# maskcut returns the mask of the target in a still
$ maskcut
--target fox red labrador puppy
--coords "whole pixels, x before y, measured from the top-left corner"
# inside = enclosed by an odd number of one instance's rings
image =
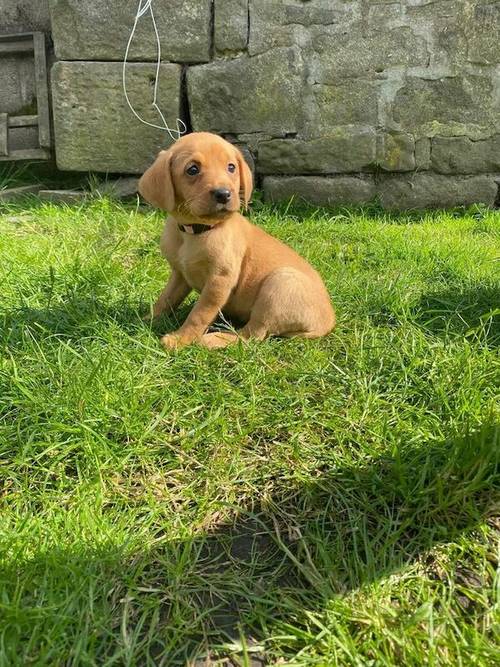
[[[186,320],[178,330],[163,337],[162,344],[170,350],[194,343],[210,348],[224,347],[240,339],[264,339],[269,336],[316,338],[327,335],[335,326],[335,315],[327,291],[319,274],[305,260],[289,247],[252,224],[239,213],[241,206],[248,204],[252,190],[252,175],[240,151],[233,145],[214,134],[201,132],[183,136],[166,151],[162,151],[154,163],[140,179],[139,188],[141,194],[150,204],[169,212],[161,240],[161,250],[171,267],[171,275],[153,308],[153,316],[176,309],[193,289],[201,295]],[[221,310],[227,317],[246,323],[238,332],[206,332]]]

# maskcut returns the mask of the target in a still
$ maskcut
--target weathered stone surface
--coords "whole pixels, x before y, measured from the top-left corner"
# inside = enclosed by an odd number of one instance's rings
[[[467,3],[476,0],[403,0],[407,6],[407,12],[411,17],[422,16],[432,19],[434,17],[447,17],[454,16],[458,13],[463,12]],[[368,0],[368,2],[379,2],[380,0]],[[390,2],[393,0],[382,0],[384,2]]]
[[[33,149],[39,148],[39,134],[37,126],[31,126],[31,127],[9,128],[9,150],[11,151]]]
[[[333,126],[355,124],[362,125],[369,124],[373,126],[377,125],[378,113],[379,82],[368,79],[358,78],[354,80],[350,79],[338,80],[330,85],[314,84],[312,88],[314,101],[314,110],[308,124],[312,128],[312,132],[317,136],[327,133]]]
[[[300,96],[302,87],[303,63],[298,49],[279,48],[253,58],[243,57],[232,60],[222,60],[190,68],[187,75],[188,91],[193,129],[237,133],[261,132],[278,135],[297,131],[300,121],[302,109]]]
[[[29,185],[27,186],[23,186],[1,190],[0,191],[0,203],[11,202],[24,197],[31,194],[37,194],[40,189],[41,185]]]
[[[393,105],[393,118],[400,128],[419,136],[452,135],[461,135],[466,134],[474,138],[480,138],[489,135],[497,129],[500,122],[500,107],[497,103],[495,85],[491,78],[483,75],[466,75],[453,77],[444,77],[436,79],[424,79],[410,76],[397,93]]]
[[[476,0],[432,0],[432,2],[418,3],[407,0],[406,15],[407,20],[412,29],[426,39],[430,58],[428,65],[431,73],[440,68],[448,75],[459,75],[463,70],[463,65],[467,59],[468,42],[467,38],[469,31],[467,19],[470,13],[470,2],[476,2]]]
[[[78,190],[39,190],[38,195],[41,200],[53,203],[75,204],[84,201],[89,195],[89,193]]]
[[[415,141],[413,136],[405,133],[383,133],[378,136],[377,155],[377,165],[386,171],[412,171],[415,167]]]
[[[377,187],[378,196],[383,207],[392,210],[446,208],[477,203],[482,203],[492,206],[497,194],[497,185],[492,177],[484,176],[458,177],[446,176],[428,172],[408,175],[388,175],[380,178]]]
[[[260,144],[259,151],[258,169],[260,173],[269,174],[310,174],[354,172],[369,168],[376,163],[376,132],[371,128],[340,127],[330,132],[328,136],[308,141],[292,139],[276,139]]]
[[[246,48],[248,37],[248,0],[215,0],[214,7],[214,42],[215,48],[218,53],[224,53],[228,51],[240,51]]]
[[[54,120],[57,164],[60,169],[86,171],[140,173],[148,166],[158,151],[171,143],[169,135],[164,131],[145,126],[136,119],[126,104],[122,89],[121,64],[115,63],[57,62],[52,69],[52,88],[54,104]],[[156,68],[154,64],[134,64],[130,65],[127,78],[129,96],[138,113],[149,122],[158,123],[159,119],[151,105],[152,91]],[[158,103],[166,119],[173,127],[179,114],[179,96],[181,67],[173,64],[162,64],[160,70],[159,93]]]
[[[18,33],[38,31],[45,32],[50,32],[50,22],[48,0],[0,0],[0,34]]]
[[[500,133],[489,139],[478,141],[473,141],[466,137],[436,137],[432,139],[432,169],[438,172],[447,174],[460,173],[465,174],[491,172],[500,172]]]
[[[368,2],[363,5],[368,31],[379,31],[385,29],[392,29],[405,24],[405,10],[404,3],[392,1],[388,2]]]
[[[22,115],[36,113],[36,94],[34,74],[34,63],[32,55],[23,55],[12,57],[4,57],[0,58],[0,112],[5,113]]]
[[[415,141],[415,158],[416,168],[420,170],[425,170],[430,169],[431,161],[431,138],[423,137]]]
[[[362,76],[368,74],[382,74],[389,68],[400,66],[408,67],[413,66],[425,66],[428,61],[429,56],[425,41],[422,37],[417,35],[408,26],[388,31],[382,31],[364,36],[362,31],[347,32],[336,36],[334,41],[330,35],[319,35],[314,43],[314,52],[311,62],[311,74],[316,82],[328,83],[342,76]]]
[[[481,3],[473,2],[470,3],[471,17],[467,25],[468,29],[469,44],[468,59],[472,62],[482,64],[493,64],[500,63],[500,3],[495,0],[487,0]]]
[[[93,0],[50,0],[51,19],[56,56],[63,60],[123,60],[126,48],[138,7],[138,0],[122,0],[118,2],[97,2]],[[161,44],[162,60],[191,63],[208,61],[210,49],[210,22],[211,0],[156,0],[153,4],[155,17]],[[157,44],[151,16],[148,11],[138,22],[137,30],[130,49],[129,59],[134,61],[151,61],[157,58]]]
[[[248,50],[251,55],[265,52],[271,48],[296,45],[302,48],[310,47],[320,35],[328,35],[333,41],[334,35],[353,29],[354,22],[360,15],[359,10],[359,0],[351,2],[346,2],[335,0],[310,0],[306,3],[302,0],[249,0],[250,22],[250,28]]]
[[[137,194],[138,190],[138,183],[139,179],[135,177],[123,177],[115,180],[107,181],[99,185],[98,189],[102,194],[112,198],[121,199],[131,197]]]
[[[317,205],[325,205],[360,204],[372,201],[375,197],[376,192],[372,176],[359,177],[351,176],[324,177],[315,176],[270,177],[264,178],[263,184],[265,201],[277,202],[302,199]]]

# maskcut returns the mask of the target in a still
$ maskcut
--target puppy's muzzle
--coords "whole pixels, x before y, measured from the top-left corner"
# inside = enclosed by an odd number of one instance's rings
[[[219,188],[212,191],[212,195],[217,203],[222,204],[227,204],[231,198],[231,193],[229,189],[225,188]]]

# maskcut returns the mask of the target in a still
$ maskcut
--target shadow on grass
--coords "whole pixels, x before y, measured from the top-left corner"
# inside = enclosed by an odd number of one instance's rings
[[[22,307],[10,310],[2,310],[0,305],[0,343],[15,346],[23,343],[27,333],[32,339],[40,340],[52,335],[67,339],[90,338],[99,335],[106,326],[113,323],[126,333],[134,334],[143,329],[151,329],[154,334],[160,336],[177,328],[186,318],[192,307],[192,303],[187,303],[170,316],[165,315],[153,321],[141,318],[149,311],[145,305],[133,304],[126,300],[110,303],[93,296],[76,296],[69,299],[64,303],[54,307],[40,308]]]
[[[52,335],[67,339],[90,338],[100,335],[106,326],[113,323],[126,333],[132,335],[143,329],[150,329],[156,336],[160,337],[179,328],[185,320],[192,309],[195,297],[194,292],[192,297],[173,313],[164,315],[153,320],[144,317],[149,313],[148,307],[141,303],[134,304],[126,300],[109,303],[96,296],[72,296],[59,306],[40,308],[22,307],[10,310],[3,310],[0,303],[0,344],[15,346],[22,344],[29,332],[30,338],[40,341]],[[240,327],[244,324],[224,317],[217,319],[209,330],[215,330],[229,326]]]
[[[479,285],[473,288],[466,290],[455,289],[451,288],[424,296],[414,309],[415,321],[426,330],[434,334],[455,334],[481,338],[491,347],[500,346],[500,286]]]
[[[293,655],[316,636],[310,635],[307,614],[321,612],[329,603],[419,561],[425,566],[431,547],[456,540],[463,533],[473,530],[498,511],[500,428],[493,423],[477,432],[446,442],[409,447],[403,443],[397,458],[379,458],[362,464],[317,471],[317,479],[306,484],[276,483],[273,491],[256,496],[250,506],[233,509],[233,519],[181,541],[159,532],[155,549],[110,545],[60,548],[3,569],[0,579],[3,595],[3,644],[7,656],[19,656],[20,648],[31,646],[31,658],[44,665],[43,654],[52,643],[52,660],[61,664],[81,664],[82,656],[93,656],[100,665],[113,657],[114,664],[206,664],[207,656],[225,656],[236,664],[265,664],[272,649],[266,639],[279,634],[281,648]],[[253,660],[245,663],[237,646],[243,636]],[[38,607],[37,599],[47,602]]]

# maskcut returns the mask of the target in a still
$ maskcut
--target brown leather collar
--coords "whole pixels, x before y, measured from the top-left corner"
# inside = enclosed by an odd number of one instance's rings
[[[196,223],[191,225],[184,225],[178,224],[178,229],[182,232],[194,235],[198,235],[210,231],[213,227],[210,225]]]

